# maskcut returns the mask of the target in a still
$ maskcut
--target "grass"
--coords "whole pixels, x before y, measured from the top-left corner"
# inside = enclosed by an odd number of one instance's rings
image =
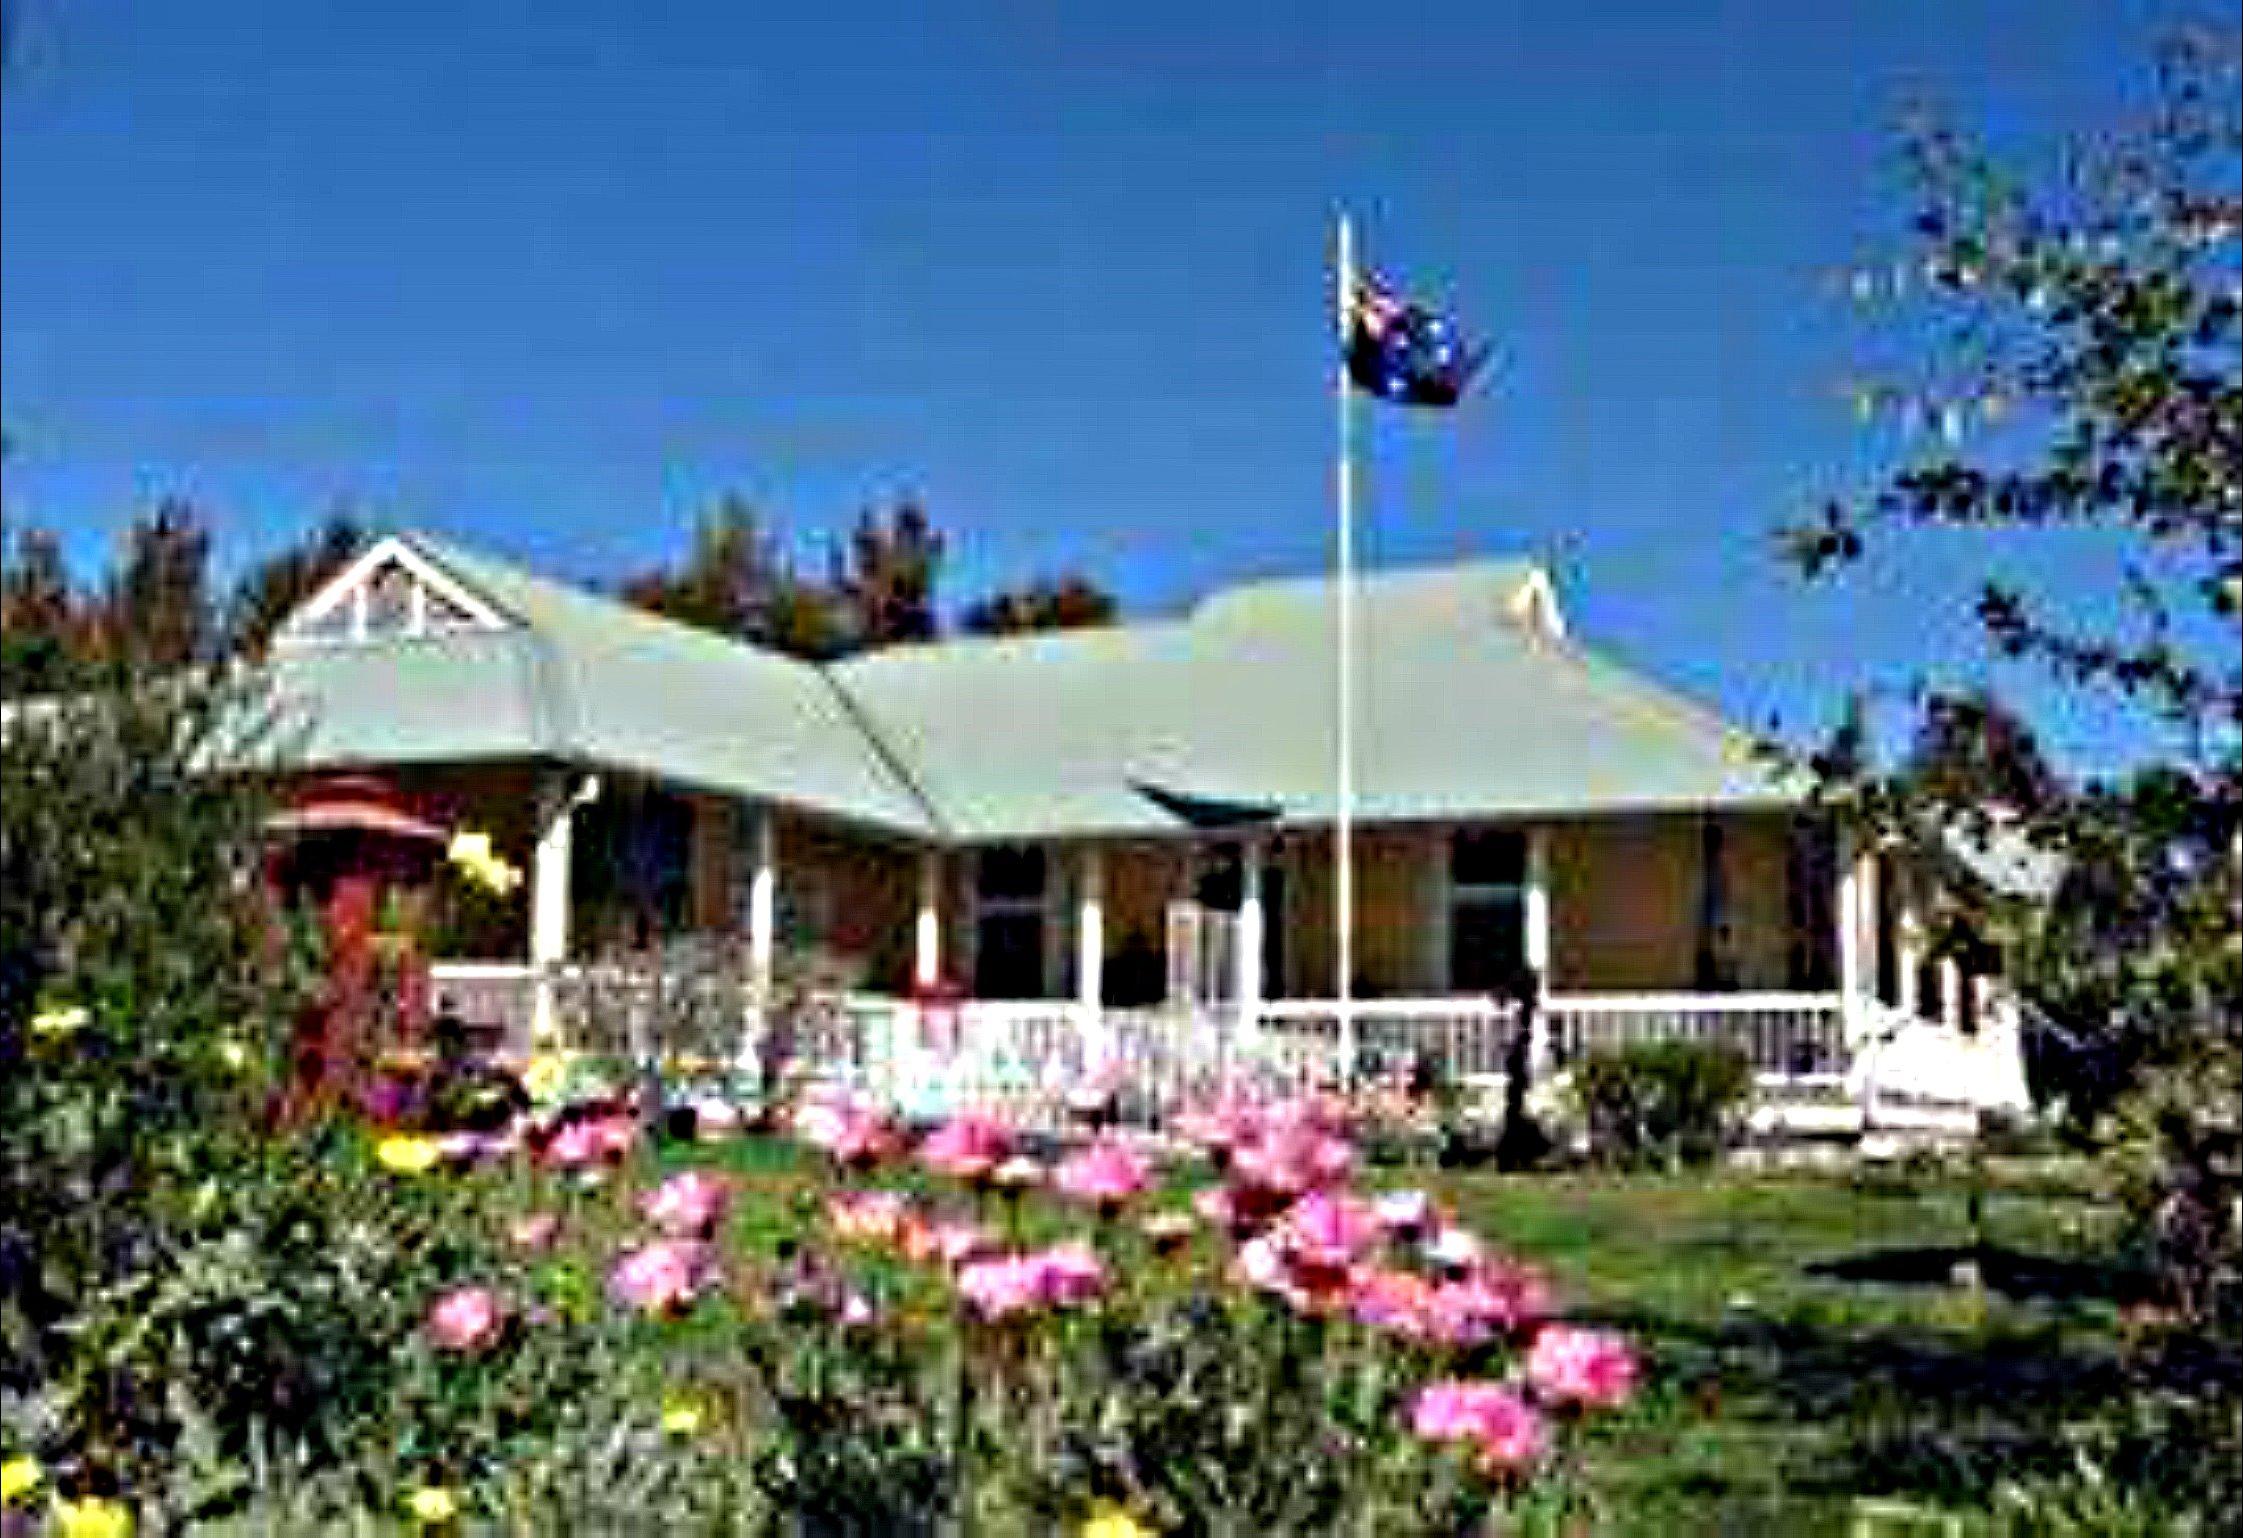
[[[1799,1175],[1719,1172],[1624,1176],[1509,1176],[1380,1170],[1369,1185],[1429,1184],[1486,1238],[1548,1271],[1569,1315],[1625,1329],[1646,1351],[1647,1383],[1638,1403],[1594,1440],[1595,1483],[1610,1502],[1599,1531],[1646,1534],[1911,1532],[1907,1511],[1926,1512],[1924,1531],[1974,1531],[2002,1476],[2067,1459],[2063,1427],[2118,1394],[2122,1309],[2140,1282],[2109,1260],[2116,1238],[2111,1205],[2090,1188],[2043,1179],[1987,1192],[1982,1234],[1974,1233],[1966,1181],[1952,1170]],[[788,1146],[748,1139],[726,1155],[774,1217],[802,1192],[808,1168]],[[1955,1263],[1976,1256],[1983,1286],[1957,1281]]]
[[[2114,1238],[2107,1210],[2090,1193],[2040,1189],[1988,1195],[1983,1250],[1975,1250],[1966,1185],[1951,1173],[1851,1177],[1718,1174],[1616,1177],[1471,1177],[1446,1183],[1462,1212],[1489,1237],[1548,1268],[1574,1313],[1625,1328],[1648,1352],[1648,1392],[1595,1458],[1616,1533],[1803,1533],[1911,1530],[1863,1518],[1870,1498],[1895,1511],[1932,1508],[1959,1519],[1984,1510],[2001,1475],[2063,1457],[2062,1424],[2118,1391],[2120,1308],[2139,1283],[2107,1260]],[[1984,1287],[1957,1283],[1955,1263],[1976,1256]]]

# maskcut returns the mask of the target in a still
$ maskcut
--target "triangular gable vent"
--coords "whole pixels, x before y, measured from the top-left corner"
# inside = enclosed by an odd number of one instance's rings
[[[378,541],[302,605],[277,632],[274,645],[284,649],[328,645],[365,644],[507,628],[506,617],[403,540],[391,537]]]

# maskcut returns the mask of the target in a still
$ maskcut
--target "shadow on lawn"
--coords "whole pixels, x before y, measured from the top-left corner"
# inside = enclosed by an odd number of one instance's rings
[[[2134,1407],[2179,1393],[2201,1399],[2207,1370],[2125,1357],[2107,1311],[2094,1323],[2090,1306],[2138,1300],[2146,1286],[2138,1271],[1992,1248],[1925,1247],[1881,1250],[1806,1265],[1808,1275],[1851,1283],[1942,1287],[1946,1297],[1925,1302],[1938,1315],[1915,1322],[1848,1322],[1844,1303],[1779,1317],[1740,1310],[1715,1323],[1640,1313],[1605,1316],[1646,1343],[1655,1373],[1720,1439],[1769,1462],[1748,1471],[1699,1468],[1687,1476],[1698,1497],[1724,1498],[1707,1483],[1728,1484],[1734,1497],[1776,1481],[1793,1497],[1841,1502],[1864,1496],[1897,1497],[1955,1508],[1986,1508],[2006,1481],[2062,1477],[2077,1470],[2083,1426],[2099,1438],[2097,1456],[2111,1479],[2143,1491],[2202,1488],[2204,1451],[2127,1418]],[[1957,1264],[1975,1260],[1987,1291],[2038,1304],[2032,1313],[1985,1310],[1986,1298],[1954,1284]]]
[[[2062,1303],[2108,1302],[2121,1305],[2149,1302],[2155,1291],[2155,1279],[2145,1270],[2111,1262],[2051,1258],[1997,1245],[1952,1245],[1884,1248],[1805,1265],[1807,1275],[1836,1281],[1950,1288],[1971,1268],[1987,1289],[2019,1301],[2033,1299]]]
[[[1712,1327],[1648,1317],[1619,1321],[1649,1343],[1661,1370],[1698,1410],[1731,1426],[1768,1430],[1784,1457],[1779,1477],[1796,1491],[1838,1496],[1901,1495],[1963,1505],[1984,1502],[2000,1479],[2036,1469],[2059,1470],[2072,1458],[2063,1427],[2125,1392],[2128,1380],[2115,1348],[2085,1351],[2053,1330],[1984,1336],[1973,1331],[1882,1326],[1859,1328],[1741,1316]]]

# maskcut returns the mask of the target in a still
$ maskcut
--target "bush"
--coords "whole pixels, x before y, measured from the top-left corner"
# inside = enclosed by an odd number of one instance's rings
[[[262,741],[260,696],[224,670],[175,674],[157,682],[121,670],[64,698],[9,704],[0,769],[0,1195],[0,1443],[37,1457],[57,1490],[97,1495],[195,1476],[170,1504],[182,1516],[236,1500],[243,1450],[275,1426],[296,1443],[333,1445],[343,1424],[384,1399],[404,1300],[421,1292],[408,1235],[384,1213],[353,1212],[333,1179],[333,1129],[273,1140],[265,1127],[286,1069],[288,1036],[314,976],[308,935],[276,913],[261,878],[266,789],[256,774],[213,772]]]
[[[1573,1091],[1587,1125],[1592,1159],[1620,1168],[1668,1168],[1711,1161],[1725,1146],[1753,1088],[1752,1072],[1743,1054],[1728,1046],[1684,1041],[1661,1041],[1591,1052],[1574,1069]]]

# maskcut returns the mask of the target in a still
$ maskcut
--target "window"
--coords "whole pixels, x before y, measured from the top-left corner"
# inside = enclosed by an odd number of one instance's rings
[[[974,994],[983,998],[1041,998],[1046,992],[1046,926],[1050,884],[1047,854],[1041,847],[1015,846],[984,849],[975,864]]]
[[[370,639],[410,634],[412,629],[413,594],[417,586],[414,580],[401,566],[391,564],[374,573],[365,585],[364,598],[366,609],[365,634]]]
[[[1839,863],[1836,835],[1828,823],[1795,822],[1788,848],[1787,876],[1790,934],[1787,955],[1787,985],[1795,990],[1824,991],[1837,987],[1837,918],[1835,900]]]
[[[1525,928],[1527,849],[1526,834],[1517,830],[1470,830],[1457,833],[1451,842],[1449,869],[1449,975],[1451,991],[1483,993],[1502,991],[1526,964]]]
[[[1900,967],[1901,911],[1900,874],[1894,862],[1888,859],[1878,859],[1873,865],[1875,890],[1873,947],[1874,953],[1874,994],[1881,1003],[1897,1007],[1900,1001]]]

